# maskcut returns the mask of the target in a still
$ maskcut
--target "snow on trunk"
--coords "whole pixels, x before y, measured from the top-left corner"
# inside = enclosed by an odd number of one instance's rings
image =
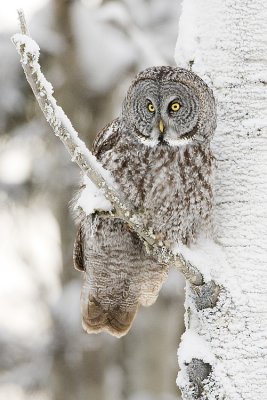
[[[184,399],[203,399],[252,400],[265,399],[267,391],[267,212],[267,93],[266,89],[267,45],[267,2],[263,0],[184,0],[176,52],[177,65],[187,68],[191,66],[213,89],[217,100],[218,124],[213,146],[217,160],[215,223],[217,227],[217,241],[222,247],[225,257],[219,255],[220,251],[212,245],[203,244],[204,250],[197,248],[194,256],[196,268],[199,253],[199,263],[203,264],[205,252],[207,263],[206,270],[222,288],[217,305],[213,308],[200,310],[188,284],[186,289],[187,327],[178,354],[181,371],[178,376],[178,383],[181,388]]]

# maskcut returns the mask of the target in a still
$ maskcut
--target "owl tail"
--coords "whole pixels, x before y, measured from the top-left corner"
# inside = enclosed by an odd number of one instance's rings
[[[125,306],[117,305],[104,305],[99,302],[96,297],[90,296],[90,301],[88,298],[85,303],[82,298],[82,323],[84,330],[88,333],[98,333],[102,331],[106,331],[116,337],[119,338],[125,335],[129,330],[135,317],[138,308],[138,304],[132,306],[128,309],[125,309]]]

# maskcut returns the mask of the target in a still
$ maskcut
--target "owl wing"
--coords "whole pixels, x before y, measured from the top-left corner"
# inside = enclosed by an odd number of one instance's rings
[[[74,262],[75,268],[83,272],[83,284],[81,296],[81,307],[83,328],[89,333],[97,333],[105,330],[117,337],[125,335],[129,330],[140,305],[148,306],[154,303],[161,287],[167,275],[167,267],[157,262],[153,257],[148,255],[142,242],[134,232],[130,231],[127,225],[120,220],[112,219],[104,219],[96,215],[89,215],[82,218],[77,234],[74,247]],[[115,146],[119,139],[119,119],[106,126],[97,136],[93,145],[93,152],[100,161],[104,154]]]
[[[92,153],[99,159],[100,155],[111,149],[117,142],[119,138],[118,133],[119,119],[117,118],[110,123],[105,126],[96,136],[93,143]],[[79,223],[74,244],[73,253],[73,258],[74,268],[80,271],[84,271],[85,269],[83,262],[83,244],[84,240],[83,236],[84,236],[81,223]],[[73,203],[75,203],[79,197],[80,192],[81,194],[81,189],[86,186],[82,186],[77,194],[73,200]]]
[[[83,257],[83,245],[84,241],[83,236],[82,225],[80,224],[77,232],[74,244],[73,255],[74,268],[80,271],[84,271],[85,270],[83,262],[84,258]]]
[[[93,143],[92,153],[97,157],[96,158],[100,159],[102,154],[110,150],[115,146],[119,139],[119,128],[120,122],[118,117],[117,119],[113,120],[110,124],[106,125],[106,127],[96,135],[96,137]]]

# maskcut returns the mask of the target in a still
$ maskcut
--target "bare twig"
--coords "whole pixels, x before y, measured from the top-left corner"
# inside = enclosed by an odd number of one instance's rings
[[[18,14],[18,17],[20,25],[21,32],[22,34],[30,36],[29,30],[27,25],[25,15],[23,9],[19,9],[17,10]]]
[[[22,34],[16,34],[11,38],[16,47],[21,57],[21,63],[27,79],[39,104],[39,105],[56,136],[60,138],[70,154],[72,161],[76,162],[83,172],[103,192],[105,196],[112,204],[116,218],[120,218],[129,225],[132,230],[136,232],[145,243],[150,252],[156,256],[159,261],[167,264],[176,266],[190,283],[197,285],[203,284],[203,279],[202,275],[196,268],[186,261],[181,254],[175,255],[167,245],[156,239],[157,235],[150,229],[144,226],[141,218],[131,207],[117,192],[111,176],[100,164],[79,138],[77,133],[61,107],[58,106],[55,99],[52,94],[53,90],[51,84],[47,81],[42,73],[38,62],[39,56],[39,48],[35,41],[30,38],[24,14],[22,10],[18,11],[21,30]]]

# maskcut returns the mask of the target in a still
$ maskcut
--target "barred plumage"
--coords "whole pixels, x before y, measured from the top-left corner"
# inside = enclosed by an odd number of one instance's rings
[[[215,102],[211,91],[199,77],[187,70],[169,67],[153,67],[141,72],[133,82],[128,92],[122,108],[122,115],[99,133],[95,141],[93,151],[105,168],[111,171],[123,195],[143,216],[143,222],[164,240],[171,243],[178,242],[189,245],[202,233],[208,235],[212,230],[211,216],[213,199],[212,184],[214,161],[209,145],[216,126]],[[105,330],[118,337],[122,336],[129,330],[139,305],[150,305],[156,300],[158,293],[167,274],[167,267],[159,263],[146,253],[145,247],[138,237],[122,221],[104,219],[96,215],[87,215],[80,209],[79,220],[79,229],[75,245],[74,258],[76,268],[84,271],[84,282],[81,299],[82,307],[83,325],[87,332],[98,332]]]

